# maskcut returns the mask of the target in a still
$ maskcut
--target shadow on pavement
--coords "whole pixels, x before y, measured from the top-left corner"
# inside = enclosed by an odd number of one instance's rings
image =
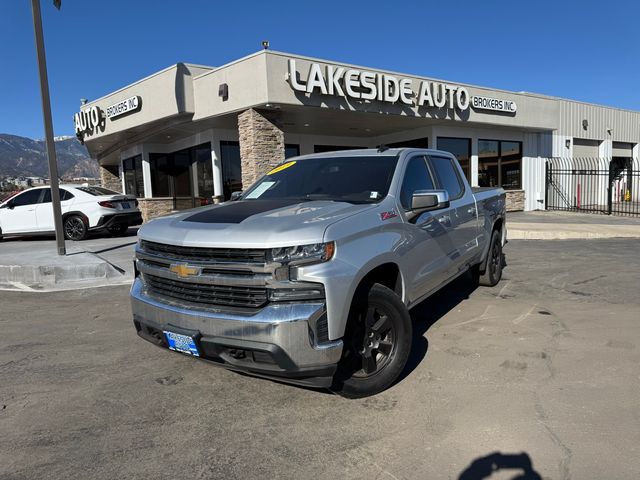
[[[542,480],[541,475],[534,470],[531,459],[527,453],[523,452],[519,454],[504,454],[497,451],[486,456],[477,458],[459,475],[458,480],[478,480],[489,479],[497,472],[505,470],[519,470],[510,480]],[[505,478],[503,474],[499,478]]]
[[[428,350],[428,341],[424,335],[436,322],[450,311],[458,306],[462,301],[466,300],[477,287],[472,281],[471,274],[467,272],[454,281],[424,300],[410,311],[413,324],[413,336],[411,353],[403,372],[396,383],[403,381],[419,365],[426,355]]]

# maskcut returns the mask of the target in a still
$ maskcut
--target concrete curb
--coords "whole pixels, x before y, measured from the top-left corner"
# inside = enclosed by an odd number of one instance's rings
[[[19,264],[15,259],[9,261],[5,258],[0,258],[0,289],[39,291],[64,290],[82,288],[89,286],[113,285],[125,283],[130,279],[107,261],[89,252],[80,252],[61,257],[49,254],[45,256],[35,254]]]
[[[640,227],[632,225],[608,225],[586,224],[530,223],[509,223],[507,220],[508,235],[508,239],[515,240],[519,239],[534,240],[549,240],[582,239],[625,238],[640,238]]]

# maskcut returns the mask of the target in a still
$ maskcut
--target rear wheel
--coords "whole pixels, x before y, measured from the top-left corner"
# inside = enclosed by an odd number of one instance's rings
[[[410,352],[412,340],[412,327],[408,310],[397,295],[391,290],[379,284],[374,284],[368,290],[357,296],[352,307],[344,339],[344,351],[335,376],[333,390],[347,398],[359,398],[374,395],[384,390],[393,384],[403,371]]]
[[[498,284],[502,277],[503,263],[503,259],[502,244],[499,231],[494,230],[491,238],[486,265],[485,271],[479,275],[478,281],[480,285],[493,287]]]
[[[126,224],[116,224],[112,226],[111,226],[107,229],[110,234],[116,236],[120,236],[125,234],[128,230],[128,225]]]
[[[63,226],[64,234],[66,239],[71,240],[77,241],[85,239],[87,235],[87,226],[84,220],[81,216],[77,215],[71,215],[64,219]]]

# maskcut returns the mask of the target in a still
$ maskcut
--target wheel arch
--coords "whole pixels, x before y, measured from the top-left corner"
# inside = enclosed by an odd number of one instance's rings
[[[382,258],[373,259],[360,269],[359,274],[354,278],[348,291],[342,298],[343,305],[338,308],[340,320],[336,322],[330,320],[329,329],[330,339],[341,338],[344,334],[347,324],[350,312],[355,299],[375,283],[379,283],[388,288],[396,293],[402,302],[406,304],[405,299],[405,282],[399,264],[395,261],[387,256],[380,257]]]
[[[68,217],[76,215],[81,217],[85,223],[88,229],[90,227],[90,223],[89,219],[87,215],[80,211],[68,211],[70,212],[63,213],[62,216],[62,221],[64,222]]]

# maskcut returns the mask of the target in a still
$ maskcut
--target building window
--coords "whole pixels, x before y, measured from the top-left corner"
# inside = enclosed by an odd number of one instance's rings
[[[471,139],[467,138],[442,137],[438,137],[437,142],[437,148],[440,150],[450,152],[457,158],[468,181],[471,182],[471,169],[470,165],[471,151]]]
[[[429,148],[428,137],[420,138],[391,143],[386,144],[389,148]]]
[[[225,200],[229,199],[232,192],[238,191],[242,191],[243,187],[242,182],[241,167],[240,146],[238,141],[220,141],[220,148],[222,168],[223,186],[223,192]]]
[[[285,144],[285,159],[298,156],[300,155],[300,146],[297,144]]]
[[[144,197],[144,184],[142,166],[142,159],[141,155],[137,155],[137,156],[123,160],[123,171],[125,187],[125,194],[134,195],[138,198]]]
[[[193,150],[193,159],[195,163],[197,183],[198,190],[196,195],[201,199],[201,203],[209,203],[214,195],[213,168],[210,143],[197,146]]]
[[[209,143],[199,145],[167,154],[149,153],[152,193],[154,197],[168,197],[172,198],[185,197],[192,197],[194,206],[209,202],[213,193],[213,176],[211,160],[211,148]]]
[[[152,191],[153,197],[172,197],[170,183],[171,179],[170,175],[172,159],[170,155],[150,153],[149,158],[150,166]]]
[[[314,145],[314,153],[321,153],[337,151],[346,150],[363,149],[367,147],[357,146],[353,146],[331,145]]]
[[[478,184],[482,187],[501,187],[507,190],[512,189],[521,189],[522,142],[487,140],[478,140]]]

